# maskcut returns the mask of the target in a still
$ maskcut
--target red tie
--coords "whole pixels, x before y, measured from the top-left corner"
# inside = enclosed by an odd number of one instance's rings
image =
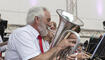
[[[2,52],[0,52],[0,57],[2,57]]]
[[[38,38],[39,40],[40,49],[42,53],[44,53],[42,43],[42,38],[39,34]]]

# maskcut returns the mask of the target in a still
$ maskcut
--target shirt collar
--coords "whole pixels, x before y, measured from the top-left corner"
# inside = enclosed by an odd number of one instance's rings
[[[37,38],[39,36],[39,32],[34,28],[30,25],[26,25],[31,29],[32,29],[32,30],[35,34]]]

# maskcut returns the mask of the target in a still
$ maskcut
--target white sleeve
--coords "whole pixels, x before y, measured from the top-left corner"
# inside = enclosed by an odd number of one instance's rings
[[[14,35],[15,39],[14,37],[15,41],[15,44],[14,42],[15,46],[15,47],[18,53],[22,59],[22,60],[26,60],[31,59],[31,58],[36,56],[40,54],[41,53],[39,49],[36,47],[34,42],[35,40],[34,41],[32,37],[31,39],[31,37],[27,32],[23,31],[24,32],[19,32],[15,34]],[[36,40],[37,40],[37,39],[36,38]]]

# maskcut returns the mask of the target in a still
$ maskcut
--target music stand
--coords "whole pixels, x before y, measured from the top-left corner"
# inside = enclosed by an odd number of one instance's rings
[[[91,57],[89,58],[92,59],[96,56],[100,56],[98,57],[103,56],[105,57],[105,46],[104,48],[105,44],[105,33],[103,36],[96,47]]]

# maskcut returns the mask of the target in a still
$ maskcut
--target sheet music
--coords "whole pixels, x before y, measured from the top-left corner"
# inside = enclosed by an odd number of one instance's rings
[[[90,58],[92,59],[95,55],[100,46],[100,44],[101,46],[103,42],[104,44],[105,37],[105,33],[99,42],[92,55]],[[101,47],[103,47],[102,45]],[[103,49],[102,48],[102,50],[103,50]],[[102,52],[102,51],[101,50],[101,52]]]

